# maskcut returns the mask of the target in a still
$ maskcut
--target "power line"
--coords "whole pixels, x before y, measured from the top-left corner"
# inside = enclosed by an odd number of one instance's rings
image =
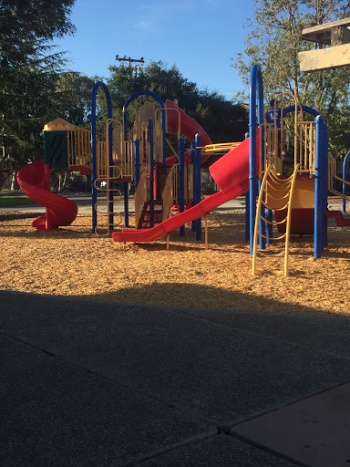
[[[117,61],[126,62],[130,63],[129,64],[130,67],[131,65],[131,63],[139,63],[144,64],[144,58],[142,57],[139,59],[132,58],[130,57],[126,57],[126,55],[123,56],[125,57],[120,57],[119,55],[115,55],[117,56],[115,57]]]

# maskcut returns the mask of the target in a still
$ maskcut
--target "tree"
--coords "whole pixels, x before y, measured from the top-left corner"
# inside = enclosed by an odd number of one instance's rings
[[[76,72],[68,71],[59,74],[55,83],[55,89],[53,106],[56,111],[56,115],[59,115],[74,125],[89,128],[91,123],[91,92],[94,85],[94,79]]]
[[[159,62],[151,62],[143,68],[134,68],[124,65],[110,67],[111,75],[107,82],[113,104],[114,118],[121,120],[123,106],[127,98],[135,92],[143,89],[152,91],[159,95],[163,100],[177,100],[180,108],[184,109],[188,115],[195,119],[207,132],[215,143],[243,139],[248,126],[247,113],[245,109],[239,105],[235,105],[217,93],[198,89],[197,85],[183,77],[178,68],[174,65],[168,69],[160,60]],[[100,108],[105,110],[105,99],[101,94]],[[132,109],[130,113],[133,118]]]
[[[350,121],[349,100],[349,81],[347,69],[327,70],[311,73],[301,73],[299,64],[298,53],[316,46],[300,39],[302,28],[308,25],[316,25],[339,19],[348,16],[350,12],[350,1],[343,0],[254,0],[256,6],[254,27],[248,35],[246,42],[245,55],[239,54],[235,66],[244,80],[248,84],[250,69],[254,63],[259,63],[262,68],[264,84],[264,90],[267,102],[277,93],[288,93],[295,97],[298,103],[308,105],[318,110],[325,118],[328,124],[330,135],[330,151],[336,156],[345,152],[343,134],[348,130]]]
[[[53,54],[50,41],[55,37],[74,32],[74,28],[67,17],[75,0],[54,0],[50,2],[43,0],[14,0],[8,1],[0,0],[0,137],[2,149],[0,161],[3,170],[11,171],[20,168],[23,164],[42,156],[42,143],[40,136],[43,126],[52,117],[57,115],[54,106],[57,102],[55,86],[64,64],[63,54]]]

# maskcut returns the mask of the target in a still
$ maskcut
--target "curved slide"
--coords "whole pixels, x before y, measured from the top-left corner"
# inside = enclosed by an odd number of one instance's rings
[[[220,159],[209,167],[210,172],[220,190],[189,209],[166,220],[154,227],[149,229],[125,229],[119,232],[114,232],[112,235],[113,240],[117,242],[128,242],[145,243],[154,241],[166,235],[173,230],[187,223],[197,219],[210,212],[222,204],[243,194],[248,190],[249,184],[249,137],[239,145],[231,150]],[[258,139],[257,137],[257,149],[259,148]]]
[[[46,207],[46,214],[33,220],[32,226],[40,230],[51,230],[56,229],[60,226],[66,226],[71,224],[76,218],[78,211],[77,205],[68,199],[51,192],[46,186],[45,167],[44,160],[40,159],[22,168],[17,174],[17,181],[22,190],[30,199],[39,204]]]
[[[167,99],[166,103],[167,117],[166,115],[167,133],[177,135],[180,126],[180,134],[182,134],[191,141],[194,140],[197,133],[201,135],[201,145],[204,146],[212,143],[211,139],[201,125],[188,115],[173,102]],[[166,159],[166,165],[171,166],[179,162],[177,156],[172,156]],[[187,151],[185,154],[185,162],[186,164],[191,162],[191,151]]]

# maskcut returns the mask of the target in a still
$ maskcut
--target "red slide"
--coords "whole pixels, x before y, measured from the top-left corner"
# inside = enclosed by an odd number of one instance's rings
[[[211,144],[211,139],[204,129],[201,126],[201,125],[188,115],[173,102],[167,99],[166,104],[167,115],[166,119],[167,127],[167,132],[175,135],[178,133],[178,129],[180,126],[180,133],[186,136],[190,141],[194,140],[196,134],[199,133],[201,136],[202,140],[201,144],[203,145]]]
[[[202,126],[189,116],[173,102],[167,99],[166,104],[167,115],[166,118],[167,127],[166,132],[172,134],[177,135],[179,132],[191,141],[194,140],[197,133],[201,135],[201,145],[204,146],[212,143],[211,139]],[[166,163],[169,167],[179,162],[177,156],[174,156],[167,158]],[[185,163],[190,163],[191,159],[191,151],[185,152]]]
[[[187,223],[197,219],[210,212],[222,204],[239,196],[246,192],[249,186],[249,137],[239,145],[231,150],[220,159],[210,166],[209,170],[220,190],[189,209],[166,220],[160,224],[150,229],[126,229],[112,234],[113,240],[119,242],[152,242],[166,235],[173,230]],[[259,147],[257,137],[257,148]]]
[[[44,160],[40,159],[22,168],[17,174],[17,181],[23,192],[33,201],[46,207],[46,214],[32,221],[32,226],[40,230],[50,230],[58,228],[60,226],[66,226],[71,224],[75,219],[77,215],[78,209],[77,205],[68,199],[51,192],[47,186],[47,176],[45,172],[45,167]]]

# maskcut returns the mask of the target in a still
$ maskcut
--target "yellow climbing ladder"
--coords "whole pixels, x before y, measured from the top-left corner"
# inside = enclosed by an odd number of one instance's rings
[[[262,181],[257,205],[254,232],[254,239],[252,259],[252,272],[254,276],[256,272],[256,263],[259,238],[263,238],[268,241],[285,240],[285,245],[284,266],[283,270],[284,276],[288,276],[288,261],[289,251],[290,229],[292,209],[292,200],[295,184],[296,177],[299,169],[299,165],[297,165],[292,175],[288,177],[283,177],[277,176],[271,166],[267,166]],[[283,232],[281,236],[268,236],[265,228],[265,231],[260,230],[261,224],[267,226],[277,226],[279,230]],[[274,220],[270,220],[266,218],[266,210],[286,212],[285,217],[278,221]]]

